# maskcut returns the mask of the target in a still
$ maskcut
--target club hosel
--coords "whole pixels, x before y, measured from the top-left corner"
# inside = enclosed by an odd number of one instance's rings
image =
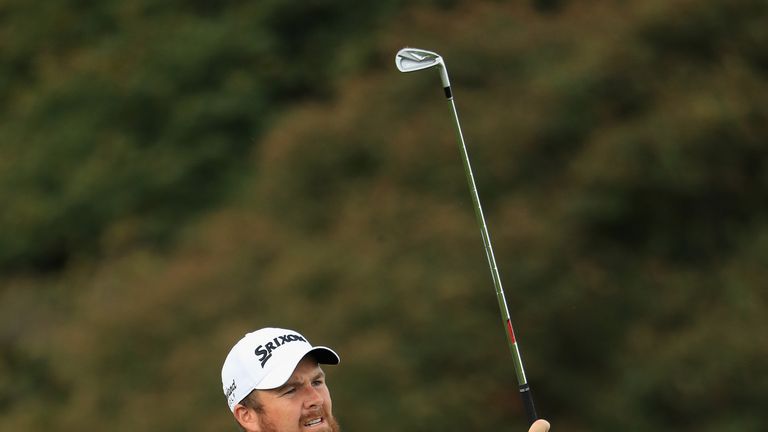
[[[444,91],[446,99],[450,100],[454,97],[452,95],[451,88],[449,87],[444,87]]]
[[[447,69],[443,63],[440,63],[438,66],[440,76],[445,93],[447,99],[451,99],[452,95],[449,78],[448,76]]]

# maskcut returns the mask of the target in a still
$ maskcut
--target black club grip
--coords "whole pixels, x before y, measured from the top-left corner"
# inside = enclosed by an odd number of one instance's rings
[[[525,384],[521,386],[520,385],[519,390],[523,403],[529,423],[530,425],[538,419],[530,387],[528,384]]]

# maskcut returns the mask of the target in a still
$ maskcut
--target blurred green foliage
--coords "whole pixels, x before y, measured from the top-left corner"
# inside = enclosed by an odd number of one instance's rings
[[[542,415],[563,431],[760,431],[768,421],[761,404],[768,386],[761,364],[767,356],[768,202],[768,129],[768,4],[761,0],[567,2],[441,1],[360,3],[355,1],[165,2],[59,1],[40,3],[0,1],[0,282],[0,430],[82,430],[99,423],[117,431],[236,430],[219,389],[219,368],[230,345],[246,331],[266,325],[294,327],[341,352],[342,365],[327,370],[338,417],[347,430],[525,430],[522,411],[448,111],[435,74],[397,74],[391,58],[404,44],[436,50],[446,58],[527,371]]]
[[[73,257],[97,255],[105,246],[100,243],[116,221],[126,221],[120,242],[164,245],[180,223],[212,205],[233,188],[248,153],[271,120],[286,104],[332,94],[333,76],[365,67],[370,31],[398,2],[380,2],[373,8],[351,1],[261,2],[257,5],[239,1],[219,2],[90,2],[57,0],[41,6],[27,2],[4,1],[2,8],[0,95],[2,99],[0,136],[3,165],[0,174],[0,199],[4,204],[0,242],[0,268],[7,270],[55,271],[63,268]]]

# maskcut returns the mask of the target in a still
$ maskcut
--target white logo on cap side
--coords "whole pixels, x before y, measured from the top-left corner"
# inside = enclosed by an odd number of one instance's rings
[[[233,396],[234,398],[234,392],[236,391],[237,387],[235,380],[233,379],[232,383],[229,387],[225,388],[225,395],[230,406],[234,403]]]

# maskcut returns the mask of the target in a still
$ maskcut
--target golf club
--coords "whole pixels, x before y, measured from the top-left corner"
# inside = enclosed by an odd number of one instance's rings
[[[434,52],[415,48],[403,48],[396,54],[395,61],[397,68],[402,72],[412,72],[437,67],[439,72],[446,97],[450,103],[455,125],[456,132],[461,148],[465,173],[472,197],[476,218],[479,225],[492,278],[494,284],[504,326],[506,331],[509,348],[513,358],[519,390],[528,419],[530,424],[538,419],[530,387],[527,381],[519,349],[513,328],[491,242],[473,174],[466,145],[463,136],[455,103],[453,97],[445,64],[441,56]]]

